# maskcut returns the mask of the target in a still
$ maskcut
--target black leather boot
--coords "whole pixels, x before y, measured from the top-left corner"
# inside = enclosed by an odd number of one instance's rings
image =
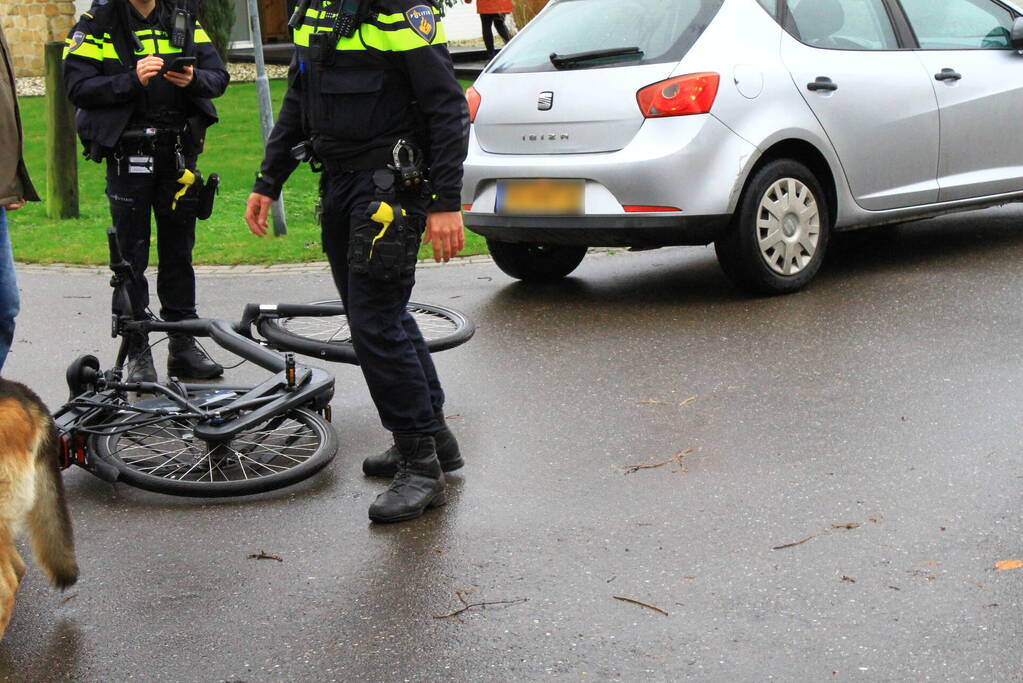
[[[129,337],[128,356],[125,368],[124,382],[157,382],[158,378],[147,335],[140,332],[131,332]]]
[[[441,430],[433,434],[436,445],[436,450],[441,467],[444,472],[449,472],[462,468],[464,464],[456,438],[447,425],[442,411],[435,416],[441,425]],[[367,457],[363,463],[363,471],[366,476],[381,477],[393,477],[397,471],[399,459],[399,453],[397,445],[392,445],[389,449],[379,454]]]
[[[208,357],[199,347],[193,337],[185,334],[171,334],[169,342],[168,369],[168,376],[195,379],[211,379],[219,377],[223,374],[223,367]]]
[[[399,455],[397,472],[388,490],[380,494],[369,509],[369,518],[376,523],[389,523],[405,521],[420,517],[426,509],[446,504],[445,480],[437,454],[434,438],[426,434],[395,434],[394,439]]]

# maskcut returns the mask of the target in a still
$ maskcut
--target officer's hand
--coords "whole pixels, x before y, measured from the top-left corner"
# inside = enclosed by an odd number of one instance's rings
[[[261,236],[265,236],[268,230],[267,219],[273,201],[270,197],[257,193],[251,193],[248,199],[246,212],[244,218],[251,232],[256,235]]]
[[[139,80],[143,86],[147,86],[151,78],[159,73],[164,64],[164,59],[153,55],[149,55],[141,60],[136,65],[136,73]]]
[[[164,78],[173,84],[178,87],[187,87],[194,79],[194,70],[192,66],[185,66],[183,72],[172,71],[168,71],[164,74]]]
[[[464,228],[461,212],[440,212],[428,214],[424,244],[433,243],[434,258],[438,262],[447,262],[461,251],[464,247]]]
[[[24,201],[17,201],[19,202],[12,203],[5,206],[4,208],[9,211],[15,211],[21,209],[24,205]]]

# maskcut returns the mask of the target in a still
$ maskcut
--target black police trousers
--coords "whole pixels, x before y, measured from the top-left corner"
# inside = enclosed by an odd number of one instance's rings
[[[414,284],[414,260],[401,276],[389,282],[376,279],[362,269],[351,267],[350,250],[354,234],[368,227],[367,209],[377,198],[371,170],[344,173],[325,173],[321,181],[322,216],[321,220],[323,248],[330,263],[334,280],[346,308],[355,352],[384,428],[394,433],[436,433],[441,427],[435,416],[443,409],[444,395],[434,364],[416,322],[406,309]],[[400,196],[397,200],[408,214],[406,221],[413,227],[409,252],[417,250],[425,224],[426,199]]]
[[[182,187],[177,181],[180,176],[172,147],[158,146],[150,153],[153,157],[153,174],[131,173],[134,152],[112,157],[107,161],[107,191],[112,219],[123,256],[134,268],[136,282],[129,292],[135,317],[143,317],[149,304],[149,286],[144,274],[148,266],[151,240],[151,213],[156,215],[158,258],[157,291],[161,305],[160,317],[170,322],[196,318],[196,287],[192,259],[198,203],[198,189],[195,185],[177,201],[177,209],[172,209],[174,198]],[[196,167],[196,157],[186,157],[185,164],[193,172]]]

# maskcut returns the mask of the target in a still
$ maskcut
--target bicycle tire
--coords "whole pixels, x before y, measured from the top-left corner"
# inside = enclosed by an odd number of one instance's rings
[[[358,364],[341,300],[326,300],[312,303],[308,306],[330,307],[321,315],[313,315],[306,311],[302,315],[261,318],[257,325],[260,334],[278,350],[292,352],[329,361]],[[409,302],[407,308],[416,320],[425,339],[428,349],[433,353],[457,347],[469,341],[475,333],[475,324],[465,315],[452,309],[421,303]],[[336,314],[340,308],[342,315]]]
[[[190,432],[196,418],[168,415],[166,421],[141,425],[123,432],[92,436],[89,449],[98,459],[118,469],[120,481],[140,489],[177,496],[204,498],[236,497],[261,493],[289,486],[316,474],[332,461],[338,450],[337,435],[332,425],[317,413],[300,407],[277,416],[255,429],[242,432],[233,439],[230,445],[221,445],[211,450]],[[152,409],[175,408],[176,404],[164,398],[155,398],[137,404]],[[138,413],[121,409],[106,424],[122,423],[138,418]],[[190,393],[193,400],[216,391]],[[132,440],[133,444],[121,445],[124,440]]]

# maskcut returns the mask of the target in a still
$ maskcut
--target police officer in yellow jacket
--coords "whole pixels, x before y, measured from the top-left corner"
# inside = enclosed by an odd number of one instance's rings
[[[365,460],[363,470],[369,476],[393,476],[392,484],[372,505],[368,514],[374,522],[396,522],[415,518],[445,502],[443,473],[463,466],[458,444],[443,418],[444,392],[415,320],[405,311],[414,282],[416,257],[424,232],[437,260],[447,261],[464,247],[464,231],[460,211],[462,172],[469,123],[467,105],[454,73],[439,12],[428,0],[300,0],[293,21],[296,52],[289,72],[289,86],[247,209],[246,221],[254,234],[266,235],[268,209],[301,159],[321,169],[322,239],[337,288],[346,306],[356,353],[384,427],[394,435],[393,448]]]
[[[144,272],[148,264],[151,237],[150,214],[155,212],[158,234],[159,268],[157,286],[163,319],[174,321],[196,318],[196,289],[192,258],[197,217],[207,218],[215,185],[205,182],[195,167],[208,127],[218,120],[211,100],[224,93],[230,78],[209,37],[195,19],[196,0],[97,0],[70,32],[65,50],[64,77],[70,99],[79,108],[75,122],[89,158],[107,162],[107,192],[112,217],[123,254],[133,264],[137,279],[130,293],[134,315],[145,316],[150,298]],[[172,376],[207,379],[221,375],[224,369],[209,358],[187,334],[171,334],[167,372]],[[128,381],[157,381],[148,339],[138,332],[129,342]]]

